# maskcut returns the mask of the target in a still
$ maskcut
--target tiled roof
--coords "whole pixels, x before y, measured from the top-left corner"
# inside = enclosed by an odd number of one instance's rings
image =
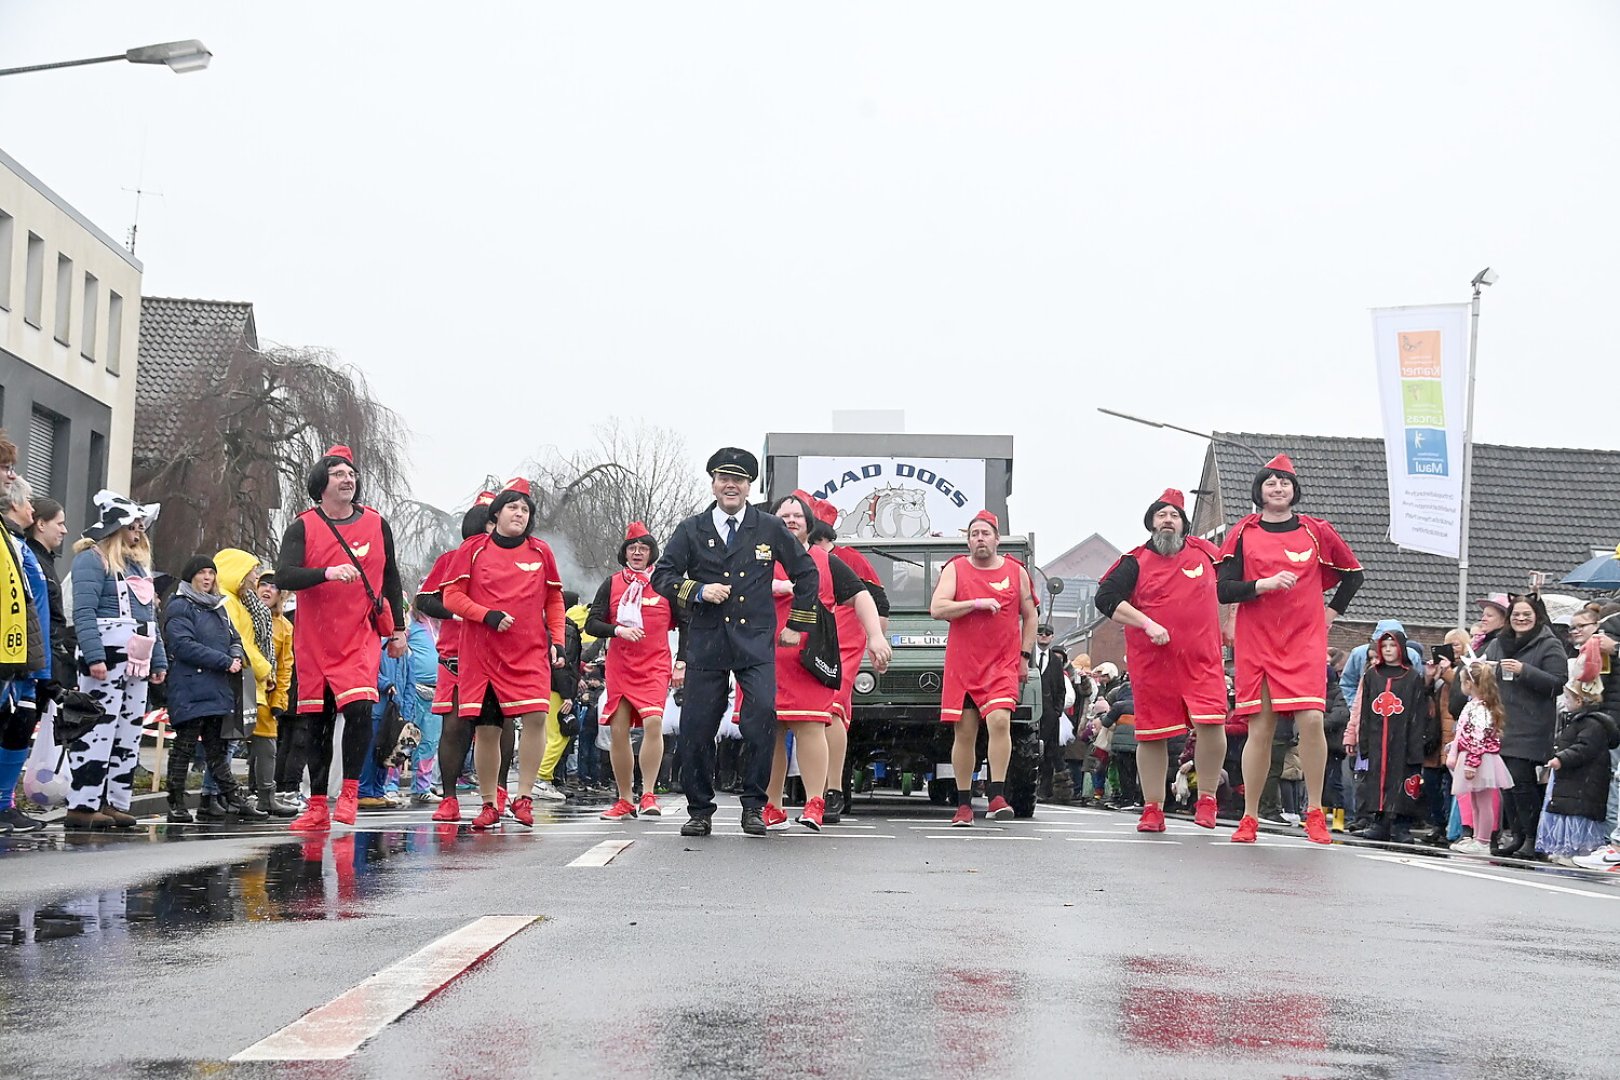
[[[1494,591],[1524,592],[1531,571],[1548,573],[1547,592],[1583,593],[1556,584],[1559,578],[1591,557],[1593,549],[1612,549],[1620,537],[1620,452],[1475,444],[1472,495],[1469,591],[1472,599]],[[1388,540],[1389,508],[1383,439],[1216,432],[1216,436],[1255,448],[1263,460],[1287,452],[1299,471],[1304,497],[1301,510],[1329,519],[1349,543],[1366,571],[1366,580],[1348,614],[1359,621],[1395,616],[1418,624],[1449,625],[1456,619],[1457,561],[1400,549]],[[1195,529],[1202,533],[1251,513],[1250,492],[1258,461],[1241,447],[1212,442],[1193,515]]]
[[[175,442],[181,404],[198,391],[198,375],[226,362],[238,347],[258,348],[252,303],[178,298],[142,297],[141,306],[136,412],[133,455],[136,462],[161,458]]]

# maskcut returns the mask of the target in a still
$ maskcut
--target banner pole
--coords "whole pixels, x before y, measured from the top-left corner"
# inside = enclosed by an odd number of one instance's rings
[[[1478,321],[1480,312],[1481,290],[1479,279],[1475,278],[1471,307],[1467,381],[1461,490],[1460,541],[1458,590],[1458,627],[1467,630],[1468,624],[1469,557],[1474,430],[1475,387]]]

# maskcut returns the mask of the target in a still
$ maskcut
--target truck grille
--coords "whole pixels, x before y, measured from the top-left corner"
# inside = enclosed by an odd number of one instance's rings
[[[915,695],[920,694],[938,694],[941,688],[939,671],[891,671],[877,677],[877,692],[881,693]]]

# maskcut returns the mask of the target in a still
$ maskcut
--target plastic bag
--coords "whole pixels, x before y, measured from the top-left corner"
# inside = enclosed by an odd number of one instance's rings
[[[1066,715],[1060,715],[1059,720],[1059,735],[1058,742],[1060,746],[1067,746],[1074,742],[1076,736],[1073,719]]]
[[[673,693],[668,695],[662,721],[662,731],[665,737],[676,737],[679,733],[681,714],[681,706],[676,703]]]
[[[37,808],[47,808],[66,803],[71,781],[66,759],[66,748],[57,746],[54,733],[55,703],[50,703],[38,727],[35,742],[24,768],[24,793],[29,803]]]

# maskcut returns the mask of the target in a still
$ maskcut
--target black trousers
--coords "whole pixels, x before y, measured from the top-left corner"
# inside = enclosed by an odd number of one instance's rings
[[[774,753],[776,732],[776,683],[774,662],[734,670],[688,668],[681,719],[680,746],[680,774],[691,817],[710,817],[715,810],[714,793],[716,739],[729,694],[728,674],[735,674],[742,700],[738,722],[747,752],[741,765],[742,805],[750,810],[763,808]]]
[[[221,736],[224,716],[209,716],[175,727],[168,763],[167,780],[171,801],[183,800],[188,772],[195,756],[197,743],[201,741],[208,770],[223,797],[230,799],[235,795],[237,788],[226,751],[226,742]]]
[[[278,731],[276,745],[275,776],[277,792],[292,793],[297,791],[302,780],[309,750],[310,728],[309,719],[289,710],[282,713],[278,720]]]
[[[1511,830],[1530,844],[1528,850],[1533,851],[1545,790],[1536,780],[1536,767],[1545,762],[1503,755],[1502,760],[1513,780],[1513,788],[1502,792],[1503,802],[1502,828]]]

